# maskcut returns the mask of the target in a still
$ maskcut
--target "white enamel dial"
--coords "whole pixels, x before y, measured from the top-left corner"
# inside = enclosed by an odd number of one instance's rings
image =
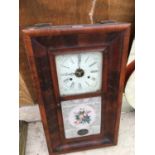
[[[91,51],[87,52],[81,52],[73,54],[69,54],[59,55],[56,56],[56,65],[58,81],[60,94],[62,96],[67,95],[80,94],[92,92],[95,92],[101,89],[102,68],[102,54],[101,52]]]

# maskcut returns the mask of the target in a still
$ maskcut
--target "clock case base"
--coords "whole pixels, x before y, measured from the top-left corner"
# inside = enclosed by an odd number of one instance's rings
[[[130,23],[109,23],[104,24],[84,25],[53,26],[49,24],[39,25],[34,26],[24,29],[23,32],[24,40],[29,62],[35,89],[36,89],[39,106],[49,152],[50,155],[60,154],[65,153],[84,150],[115,145],[117,144],[121,109],[123,88],[124,88],[125,70],[127,60],[130,31]],[[59,92],[54,61],[54,53],[65,52],[70,52],[76,50],[88,50],[93,48],[95,49],[100,48],[105,49],[103,53],[104,59],[102,90],[98,92],[79,95],[60,97]],[[60,102],[64,100],[92,97],[95,96],[102,96],[102,111],[101,134],[88,136],[66,140],[64,137],[64,129],[62,121]]]

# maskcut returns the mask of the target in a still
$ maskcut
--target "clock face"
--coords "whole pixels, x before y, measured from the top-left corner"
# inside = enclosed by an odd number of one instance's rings
[[[73,54],[57,55],[56,58],[56,65],[58,81],[60,94],[61,96],[68,95],[87,93],[91,92],[95,92],[101,89],[102,69],[102,53],[100,52],[94,51],[96,52],[90,51],[86,52],[81,52]]]

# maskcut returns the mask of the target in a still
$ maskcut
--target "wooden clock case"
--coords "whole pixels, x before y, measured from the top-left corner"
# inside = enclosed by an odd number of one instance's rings
[[[123,88],[124,88],[125,71],[128,53],[128,48],[130,32],[130,23],[108,23],[102,24],[86,25],[75,25],[57,26],[53,26],[50,24],[37,25],[24,29],[23,32],[25,46],[27,53],[32,74],[34,86],[36,89],[38,102],[39,104],[42,121],[46,137],[49,153],[51,155],[83,150],[101,147],[116,145],[117,143],[121,109]],[[101,49],[103,56],[102,86],[101,90],[97,92],[77,95],[60,96],[56,71],[55,56],[61,53],[73,53],[79,51],[84,51]],[[61,108],[60,102],[66,100],[92,97],[98,96],[102,96],[101,121],[101,133],[97,135],[84,136],[79,138],[65,139]]]

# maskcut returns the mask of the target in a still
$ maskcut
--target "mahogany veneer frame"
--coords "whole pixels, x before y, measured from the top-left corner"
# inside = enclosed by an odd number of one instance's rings
[[[125,73],[128,52],[128,48],[130,32],[130,24],[126,23],[109,23],[104,24],[84,25],[53,26],[51,25],[37,25],[23,30],[24,40],[34,83],[34,87],[36,88],[38,102],[39,104],[45,134],[50,155],[95,148],[109,146],[117,144],[122,100],[122,95],[124,87]],[[84,52],[91,49],[102,49],[103,58],[102,89],[97,92],[78,95],[73,95],[61,97],[59,92],[57,76],[56,77],[55,55],[67,52],[75,52],[81,50]],[[65,139],[60,102],[64,100],[81,98],[92,97],[94,96],[101,96],[102,100],[101,133],[97,135],[84,136],[79,138]]]

